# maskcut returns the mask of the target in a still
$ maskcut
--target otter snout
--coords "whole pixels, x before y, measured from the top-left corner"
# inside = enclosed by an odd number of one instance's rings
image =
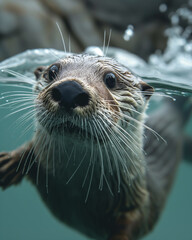
[[[73,109],[78,106],[83,107],[88,105],[90,97],[88,93],[81,85],[81,84],[76,81],[72,80],[68,80],[68,81],[63,82],[53,88],[51,92],[51,96],[53,100],[59,104],[59,106],[63,107],[67,110]]]

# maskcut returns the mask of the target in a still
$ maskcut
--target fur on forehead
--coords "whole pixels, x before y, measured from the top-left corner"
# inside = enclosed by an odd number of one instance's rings
[[[81,75],[93,74],[104,74],[107,72],[115,72],[121,78],[125,78],[125,80],[129,80],[133,85],[138,84],[140,79],[135,75],[133,75],[129,69],[123,65],[118,62],[114,59],[108,57],[91,55],[85,54],[78,54],[76,55],[74,54],[63,59],[57,62],[61,64],[61,74],[66,72],[69,70],[70,72],[74,71],[74,73],[77,73]],[[92,70],[90,72],[86,71],[88,70]]]

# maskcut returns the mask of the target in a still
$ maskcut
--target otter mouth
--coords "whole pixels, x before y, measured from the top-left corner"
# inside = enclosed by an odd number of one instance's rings
[[[50,134],[54,134],[53,133],[57,134],[61,136],[68,135],[83,138],[94,138],[94,137],[89,131],[82,128],[69,121],[65,121],[67,122],[60,123],[50,127],[51,128],[47,129]]]
[[[66,122],[58,124],[56,124],[52,126],[51,126],[49,130],[52,132],[56,132],[61,134],[62,135],[66,133],[73,134],[80,134],[82,132],[86,133],[86,131],[73,123],[69,121],[66,121]]]
[[[76,137],[74,138],[79,138],[83,140],[88,139],[93,140],[97,142],[99,141],[101,144],[103,141],[103,139],[98,135],[97,137],[94,135],[90,133],[88,129],[84,129],[80,127],[72,122],[68,121],[65,122],[61,123],[60,123],[50,127],[47,130],[51,135],[54,134],[62,136],[67,136],[65,135]]]

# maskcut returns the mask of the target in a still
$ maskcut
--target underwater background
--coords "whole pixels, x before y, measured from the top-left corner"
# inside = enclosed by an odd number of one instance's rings
[[[175,94],[192,97],[192,42],[191,38],[192,34],[192,13],[189,8],[180,8],[176,13],[172,15],[172,26],[166,32],[168,39],[167,47],[164,52],[158,51],[151,55],[146,62],[137,56],[120,49],[108,48],[107,54],[126,65],[145,80],[153,85],[159,95],[166,94],[171,97]],[[59,240],[63,239],[70,240],[84,240],[88,238],[65,226],[53,217],[40,198],[34,187],[25,179],[20,185],[11,187],[4,191],[0,189],[0,240]],[[21,88],[13,87],[14,83],[19,84],[24,80],[8,71],[7,68],[13,70],[31,78],[33,74],[32,73],[36,66],[50,63],[55,60],[53,56],[65,56],[65,53],[47,49],[30,51],[24,55],[19,55],[12,59],[0,64],[0,70],[5,70],[0,72],[0,152],[13,150],[31,138],[33,134],[33,129],[26,129],[31,124],[30,120],[22,123],[22,116],[26,114],[29,110],[19,111],[13,115],[11,112],[19,110],[19,104],[14,105],[8,104],[17,97],[8,97],[14,90],[26,91],[25,88]],[[172,189],[166,205],[161,217],[153,232],[144,238],[146,240],[192,240],[192,164],[184,160],[181,163]],[[126,41],[134,35],[133,28],[129,25],[124,37]],[[149,111],[152,109],[154,104],[159,104],[160,96],[156,95],[152,100],[149,107]],[[192,136],[192,119],[186,127],[186,133]],[[95,53],[99,52],[103,49],[92,47],[86,51]],[[179,25],[181,20],[185,21],[184,26]],[[24,58],[27,61],[21,62]]]

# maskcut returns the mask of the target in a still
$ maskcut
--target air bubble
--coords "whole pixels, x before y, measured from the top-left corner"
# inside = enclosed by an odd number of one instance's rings
[[[173,15],[171,18],[171,23],[174,25],[178,25],[179,21],[179,17],[177,15]]]
[[[192,52],[192,42],[187,44],[184,46],[185,51],[189,53]]]
[[[125,41],[129,41],[134,34],[134,26],[132,25],[128,25],[127,29],[126,29],[123,37]]]
[[[163,13],[167,11],[167,5],[164,3],[162,3],[159,7],[159,11]]]

